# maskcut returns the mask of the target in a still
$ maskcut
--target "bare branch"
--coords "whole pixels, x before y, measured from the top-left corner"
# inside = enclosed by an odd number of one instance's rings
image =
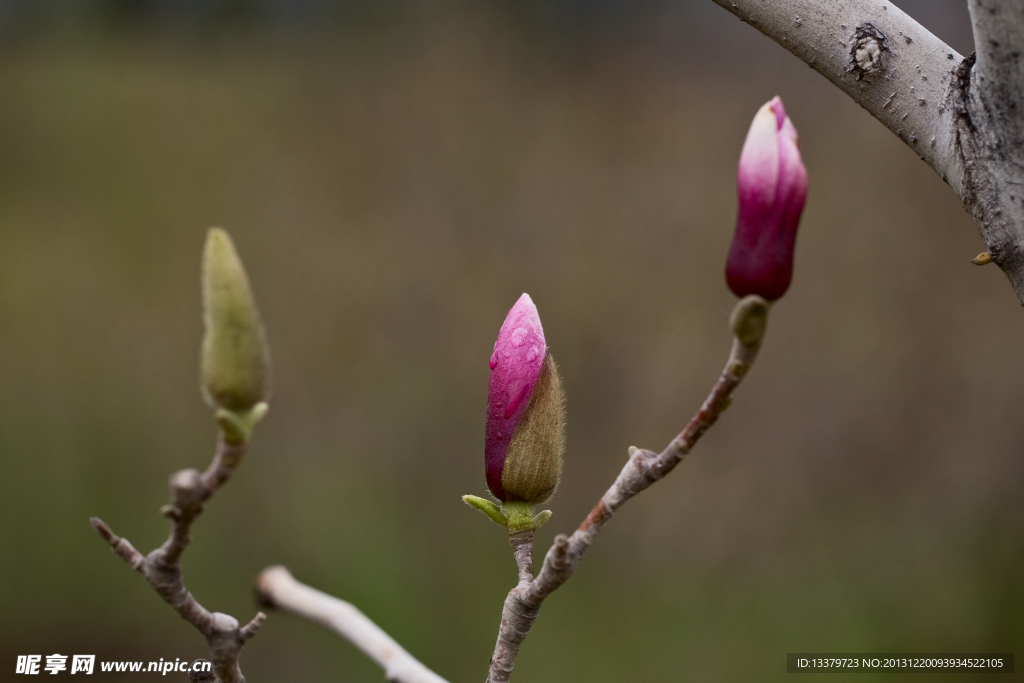
[[[448,683],[417,660],[363,613],[351,604],[310,587],[296,580],[284,566],[273,566],[263,570],[255,582],[260,602],[265,606],[278,608],[312,621],[338,634],[349,641],[384,669],[386,680],[392,683]]]
[[[777,42],[824,76],[847,94],[907,144],[959,193],[959,169],[954,147],[952,113],[944,107],[948,87],[963,57],[890,2],[873,0],[714,0],[721,6]]]
[[[515,626],[519,623],[527,623],[527,631],[539,613],[539,607],[529,607],[523,602],[522,594],[528,590],[533,579],[533,540],[534,532],[531,530],[510,534],[510,540],[514,553],[514,558],[519,569],[519,580],[517,586],[511,590],[503,605],[503,617],[494,653],[489,665],[488,681],[508,680],[521,644],[526,635],[526,631],[520,631]],[[515,614],[515,622],[507,622],[505,614]]]
[[[980,88],[989,90],[989,98],[999,119],[999,124],[1012,131],[1019,139],[1024,129],[1024,121],[1015,105],[1024,86],[1024,62],[1021,58],[1022,45],[1020,39],[1024,32],[1024,6],[1014,0],[970,0],[969,6],[976,49],[976,64],[974,71],[978,79]]]
[[[625,502],[665,476],[678,465],[703,434],[730,404],[730,395],[752,366],[760,347],[760,343],[747,347],[735,339],[730,357],[718,380],[699,411],[680,434],[660,453],[631,447],[629,460],[614,482],[573,534],[569,537],[558,535],[546,556],[540,573],[531,582],[528,578],[532,573],[532,560],[529,572],[525,572],[520,549],[513,540],[517,563],[520,567],[520,582],[510,593],[505,602],[497,641],[489,672],[488,683],[505,683],[509,680],[519,648],[534,623],[544,599],[571,577],[585,552],[604,525]]]
[[[204,503],[226,482],[245,454],[246,444],[228,442],[222,434],[212,463],[203,475],[191,468],[177,472],[170,479],[171,503],[162,508],[161,513],[172,521],[168,540],[145,557],[125,539],[119,537],[103,522],[94,516],[90,523],[111,547],[112,551],[141,573],[155,590],[187,621],[197,628],[210,644],[215,680],[221,683],[246,683],[237,663],[242,645],[255,634],[265,620],[265,614],[259,613],[242,629],[234,617],[220,613],[211,613],[199,603],[184,585],[179,562],[181,555],[190,542],[191,523],[202,513]]]
[[[519,569],[519,584],[521,585],[530,583],[534,579],[533,568],[533,544],[534,530],[528,530],[511,534],[509,539],[514,553],[514,558]]]
[[[992,258],[1007,274],[1020,300],[1024,303],[1024,191],[1024,68],[1021,58],[1024,36],[1024,6],[1013,0],[971,0],[969,4],[976,48],[976,61],[968,60],[960,71],[953,101],[956,113],[956,134],[964,170],[964,188],[960,195],[965,207],[977,221]]]

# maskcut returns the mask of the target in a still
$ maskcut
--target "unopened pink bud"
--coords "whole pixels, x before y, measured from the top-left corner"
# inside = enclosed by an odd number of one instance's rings
[[[489,388],[485,442],[485,468],[488,487],[499,501],[543,502],[554,491],[560,475],[564,425],[563,398],[555,365],[549,354],[537,309],[529,296],[524,293],[510,311],[498,335],[490,361],[491,375]]]
[[[735,234],[727,259],[726,276],[729,287],[739,297],[758,295],[769,301],[779,299],[788,289],[792,276],[794,247],[799,220],[805,203],[808,186],[807,174],[800,155],[796,130],[785,112],[780,98],[775,97],[758,111],[751,125],[740,156],[737,181],[739,205]]]

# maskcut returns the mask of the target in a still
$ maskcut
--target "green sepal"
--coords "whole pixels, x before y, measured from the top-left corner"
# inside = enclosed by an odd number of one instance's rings
[[[508,526],[508,520],[498,505],[491,501],[483,498],[471,495],[465,495],[461,498],[466,504],[482,512],[493,521],[501,526]]]
[[[510,501],[502,504],[501,509],[508,521],[506,525],[510,534],[525,531],[538,529],[550,519],[552,514],[550,510],[545,510],[534,514],[534,504],[521,501]]]
[[[510,534],[531,530],[539,529],[551,518],[552,512],[546,509],[534,515],[534,504],[521,501],[513,501],[502,503],[501,506],[489,500],[471,495],[465,495],[461,498],[465,503],[481,511],[496,523],[506,528]]]
[[[531,524],[533,530],[536,530],[548,522],[553,514],[551,510],[543,510],[533,517]]]
[[[230,443],[236,444],[249,442],[252,432],[257,423],[261,421],[268,411],[269,405],[264,402],[259,402],[246,412],[237,412],[222,408],[218,409],[214,414],[219,424],[225,440]]]

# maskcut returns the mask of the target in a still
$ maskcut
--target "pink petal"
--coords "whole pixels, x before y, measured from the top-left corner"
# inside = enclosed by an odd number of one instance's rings
[[[772,301],[784,295],[791,281],[796,232],[807,194],[807,176],[799,151],[795,127],[785,113],[781,100],[777,97],[761,107],[753,121],[741,154],[738,173],[739,208],[735,233],[727,261],[726,275],[729,286],[738,297],[756,294]]]
[[[488,487],[499,500],[506,500],[501,478],[508,446],[529,404],[533,389],[541,373],[547,348],[538,312],[529,295],[524,293],[509,312],[498,335],[490,362],[491,369],[485,438],[485,469]]]

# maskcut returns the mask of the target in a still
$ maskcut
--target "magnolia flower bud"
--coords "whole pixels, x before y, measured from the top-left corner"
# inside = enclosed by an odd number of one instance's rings
[[[524,293],[510,311],[498,335],[490,361],[491,373],[489,390],[485,442],[485,468],[488,487],[501,502],[523,502],[531,505],[547,500],[558,486],[564,447],[564,398],[555,364],[547,348],[537,309],[529,296]]]
[[[735,295],[743,297],[753,294],[773,302],[785,293],[791,282],[795,237],[808,190],[807,174],[799,153],[797,132],[786,114],[780,99],[775,97],[758,111],[751,125],[740,156],[738,174],[739,209],[734,238],[728,256],[726,270],[727,283]]]
[[[256,308],[245,271],[228,234],[223,229],[211,228],[205,245],[202,276],[205,330],[201,354],[201,384],[205,398],[210,405],[237,413],[247,413],[268,396],[270,375],[269,352],[259,314]]]

